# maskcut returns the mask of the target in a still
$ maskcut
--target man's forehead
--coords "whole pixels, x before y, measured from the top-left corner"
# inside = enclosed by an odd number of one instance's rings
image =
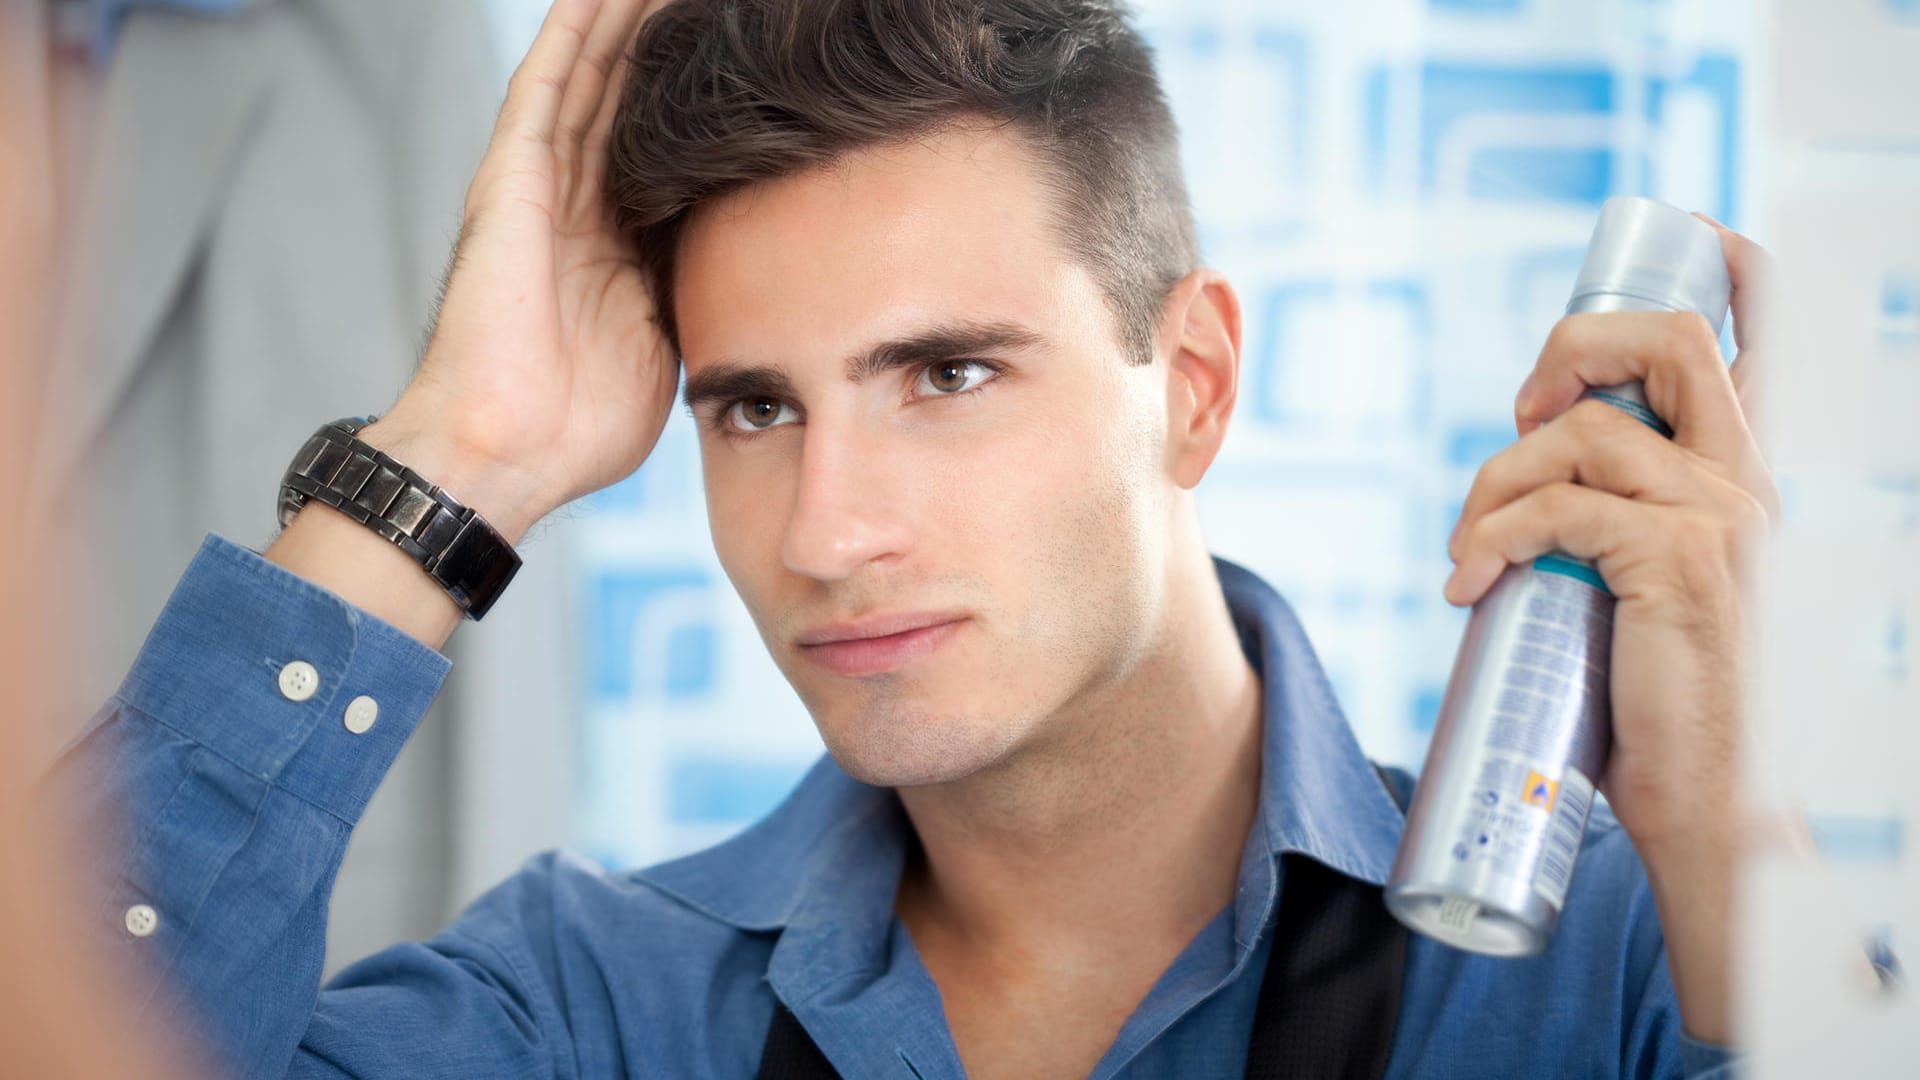
[[[699,209],[689,217],[676,262],[676,315],[689,375],[710,362],[765,361],[770,353],[804,350],[812,363],[835,363],[885,342],[963,323],[1008,323],[1042,328],[1051,319],[1068,257],[1050,222],[1050,198],[1015,135],[960,131],[852,154],[831,167],[759,184]]]

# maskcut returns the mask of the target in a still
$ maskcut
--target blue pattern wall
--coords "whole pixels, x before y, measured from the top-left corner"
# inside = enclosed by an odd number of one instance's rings
[[[1750,4],[1671,0],[1409,0],[1347,3],[1170,1],[1140,6],[1180,119],[1207,259],[1234,279],[1248,315],[1242,402],[1226,450],[1201,488],[1204,524],[1215,551],[1265,574],[1296,604],[1364,744],[1382,760],[1418,764],[1465,618],[1441,600],[1446,538],[1477,465],[1513,438],[1510,400],[1562,306],[1598,205],[1611,193],[1650,194],[1740,225],[1747,210],[1748,89],[1754,82]],[[630,479],[590,499],[573,525],[579,550],[579,844],[612,864],[650,861],[720,839],[774,805],[820,750],[808,717],[770,660],[711,552],[691,422],[677,412],[652,460]],[[1887,335],[1920,335],[1920,287],[1912,277],[1889,277],[1882,302]]]

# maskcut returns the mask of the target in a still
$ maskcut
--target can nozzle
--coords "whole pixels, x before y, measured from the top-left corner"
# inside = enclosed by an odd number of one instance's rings
[[[1629,296],[1670,310],[1698,312],[1706,317],[1717,335],[1723,328],[1732,288],[1718,232],[1706,223],[1671,205],[1641,197],[1619,196],[1605,201],[1573,291],[1569,311],[1580,309],[1584,298],[1598,294]]]

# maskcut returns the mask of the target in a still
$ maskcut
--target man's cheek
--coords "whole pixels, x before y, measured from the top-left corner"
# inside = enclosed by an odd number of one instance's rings
[[[757,618],[781,572],[780,535],[785,510],[783,504],[774,501],[736,496],[733,491],[717,489],[710,485],[708,491],[710,533],[716,556],[731,584]]]

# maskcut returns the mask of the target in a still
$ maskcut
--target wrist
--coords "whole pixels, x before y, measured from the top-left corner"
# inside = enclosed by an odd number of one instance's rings
[[[1662,928],[1669,969],[1685,1033],[1698,1040],[1721,1045],[1732,1044],[1732,978],[1736,917],[1737,873],[1743,846],[1740,829],[1730,824],[1679,833],[1638,848]]]
[[[399,405],[395,409],[360,431],[357,437],[428,479],[460,503],[473,509],[511,544],[517,546],[531,526],[553,508],[545,503],[538,479],[523,468],[500,461],[463,444],[430,425],[419,423]]]
[[[1730,865],[1742,845],[1742,831],[1733,820],[1701,824],[1693,828],[1665,833],[1656,838],[1634,839],[1634,846],[1650,876],[1685,877],[1698,870]]]

